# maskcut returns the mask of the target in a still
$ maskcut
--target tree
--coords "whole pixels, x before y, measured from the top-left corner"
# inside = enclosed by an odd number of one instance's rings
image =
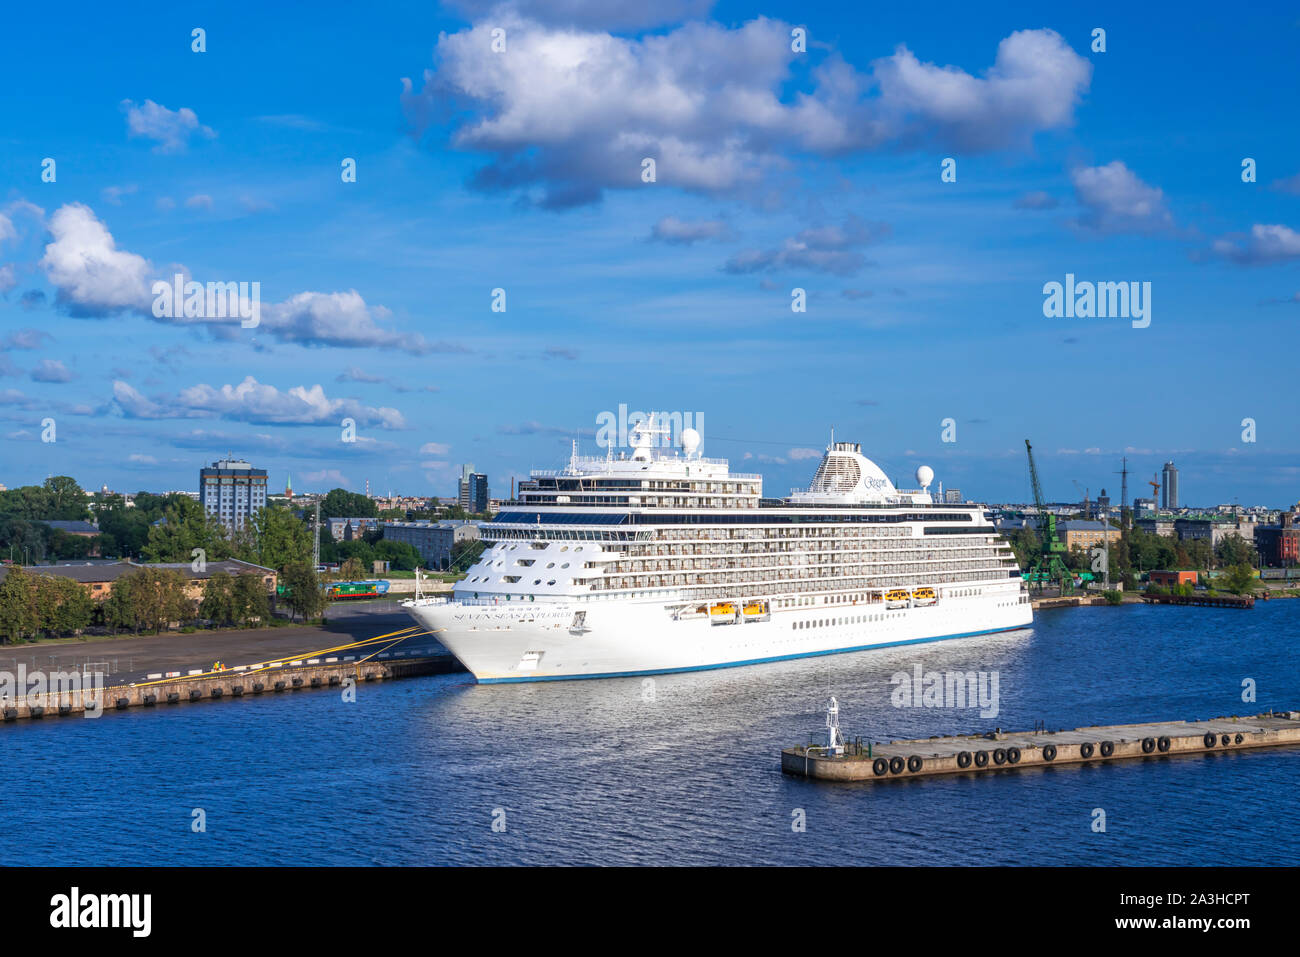
[[[233,603],[237,619],[240,624],[246,625],[253,621],[264,622],[270,615],[269,598],[260,575],[253,573],[242,573],[235,576],[232,592]]]
[[[35,579],[39,630],[48,635],[66,635],[80,632],[90,625],[96,605],[84,586],[74,579],[52,575],[36,574]]]
[[[129,509],[121,495],[97,496],[93,507],[101,532],[101,554],[107,557],[139,557],[148,539],[150,521],[162,516],[161,510],[151,519],[148,510],[138,506]]]
[[[1036,529],[1027,524],[1013,531],[1008,537],[1008,542],[1011,546],[1018,564],[1022,570],[1027,570],[1041,550],[1041,544]]]
[[[231,555],[231,544],[226,535],[224,527],[201,504],[187,496],[179,496],[164,510],[161,522],[150,527],[143,553],[147,560],[155,562],[191,562],[194,548],[203,548],[207,561],[223,560]]]
[[[312,552],[312,536],[306,524],[287,509],[279,506],[268,506],[261,509],[253,516],[252,526],[255,539],[256,563],[280,571],[292,563],[304,563],[310,560]]]
[[[142,631],[158,632],[171,622],[185,619],[194,611],[194,604],[185,594],[186,578],[177,570],[144,568],[120,577],[114,582],[111,593],[102,606],[105,620],[110,626],[118,629],[127,628],[138,634]]]
[[[326,601],[320,586],[320,581],[314,569],[308,563],[294,563],[287,566],[281,576],[281,581],[286,591],[285,599],[291,611],[291,618],[299,614],[306,620],[318,615],[325,609]]]
[[[1255,589],[1255,575],[1254,570],[1248,563],[1240,563],[1232,566],[1218,579],[1224,590],[1240,595],[1250,594]]]
[[[460,571],[464,571],[477,562],[485,549],[487,545],[482,539],[464,539],[452,543],[450,569]]]
[[[373,500],[363,494],[350,492],[341,488],[335,488],[326,494],[321,502],[321,519],[347,517],[377,517],[377,508]]]
[[[1243,564],[1252,564],[1255,554],[1254,547],[1238,534],[1234,533],[1222,539],[1216,549],[1216,557],[1221,565],[1225,567]]]
[[[14,561],[38,563],[45,559],[50,531],[50,527],[23,518],[11,517],[0,522],[0,544]]]
[[[236,616],[232,576],[225,572],[215,572],[205,583],[199,607],[199,615],[216,623],[227,624],[236,620]]]
[[[361,579],[365,576],[366,572],[360,560],[355,557],[349,557],[342,564],[339,571],[340,579],[345,581]]]
[[[408,543],[389,540],[382,540],[374,546],[375,559],[388,561],[393,570],[412,570],[420,566],[421,558],[418,550],[412,545]]]
[[[46,495],[45,514],[34,517],[50,520],[84,520],[90,517],[86,493],[72,477],[60,475],[47,478],[43,485],[43,489]]]
[[[7,644],[36,633],[40,623],[36,583],[33,576],[20,566],[11,566],[0,584],[0,635]]]

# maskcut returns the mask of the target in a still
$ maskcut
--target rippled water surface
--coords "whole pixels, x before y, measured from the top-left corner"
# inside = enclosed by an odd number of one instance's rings
[[[1162,607],[1091,608],[1039,612],[1034,628],[1002,635],[701,673],[655,677],[486,687],[460,674],[359,687],[356,704],[324,690],[0,727],[4,864],[800,864],[1294,864],[1300,851],[1300,748],[865,785],[830,785],[787,778],[779,771],[779,751],[821,724],[825,697],[838,695],[845,732],[874,740],[973,731],[1137,722],[1300,707],[1300,601],[1273,601],[1249,611]],[[1000,714],[985,720],[975,710],[893,708],[890,676],[920,663],[928,670],[997,671]],[[1241,685],[1254,678],[1259,700],[1242,704]],[[190,830],[195,807],[206,812],[206,833]],[[1107,814],[1106,834],[1090,829],[1096,807]],[[806,814],[806,832],[791,830],[796,808]]]

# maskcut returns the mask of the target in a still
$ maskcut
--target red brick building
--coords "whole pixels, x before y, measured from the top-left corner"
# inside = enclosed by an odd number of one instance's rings
[[[1300,564],[1300,528],[1295,523],[1296,513],[1282,513],[1280,525],[1259,526],[1256,530],[1256,542],[1264,565],[1272,567],[1283,567]]]
[[[1184,583],[1190,584],[1194,586],[1199,583],[1199,571],[1176,571],[1154,570],[1149,573],[1149,580],[1152,584],[1168,588],[1174,588]]]

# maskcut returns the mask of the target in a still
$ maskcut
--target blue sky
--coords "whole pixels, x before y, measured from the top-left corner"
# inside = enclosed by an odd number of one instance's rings
[[[632,10],[578,0],[318,6],[311,16],[249,4],[137,5],[129,15],[93,4],[11,10],[0,143],[0,476],[9,488],[61,473],[121,490],[195,488],[198,467],[233,450],[301,490],[338,486],[449,495],[461,461],[488,472],[496,495],[529,469],[557,466],[575,433],[592,453],[597,415],[620,406],[702,414],[705,452],[764,475],[769,495],[806,482],[832,425],[903,481],[923,462],[948,486],[990,502],[1028,497],[1023,439],[1033,440],[1049,498],[1065,500],[1105,486],[1117,499],[1120,456],[1129,456],[1131,496],[1167,458],[1179,464],[1184,501],[1283,505],[1300,499],[1300,440],[1286,355],[1300,316],[1300,157],[1294,58],[1300,19],[1293,7],[1036,10],[1028,4],[847,11],[838,5],[670,2]],[[154,318],[150,284],[179,270],[198,282],[260,282],[261,325]],[[1151,282],[1151,321],[1045,318],[1043,286],[1070,273],[1082,280]],[[341,442],[342,418],[356,420],[358,442]],[[641,158],[656,158],[656,182],[642,182]],[[793,288],[807,290],[807,312],[791,312]],[[792,28],[807,30],[806,52],[791,51]],[[941,182],[941,161],[955,159],[957,182]],[[192,28],[206,30],[206,52],[192,52]],[[1243,158],[1256,160],[1257,182],[1242,182]],[[343,183],[339,164],[356,159],[356,182]],[[490,309],[495,288],[506,290],[506,312]],[[1095,27],[1106,30],[1106,52],[1092,52]],[[505,52],[492,52],[492,29],[505,30]],[[55,159],[55,182],[42,182],[43,159]],[[942,442],[943,420],[956,422],[956,442]],[[43,420],[54,419],[56,442],[42,442]]]

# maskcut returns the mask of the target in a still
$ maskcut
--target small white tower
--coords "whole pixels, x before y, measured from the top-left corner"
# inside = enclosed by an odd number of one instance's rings
[[[838,721],[839,709],[836,697],[832,696],[826,712],[827,746],[827,753],[832,756],[841,756],[844,752],[844,743]]]

